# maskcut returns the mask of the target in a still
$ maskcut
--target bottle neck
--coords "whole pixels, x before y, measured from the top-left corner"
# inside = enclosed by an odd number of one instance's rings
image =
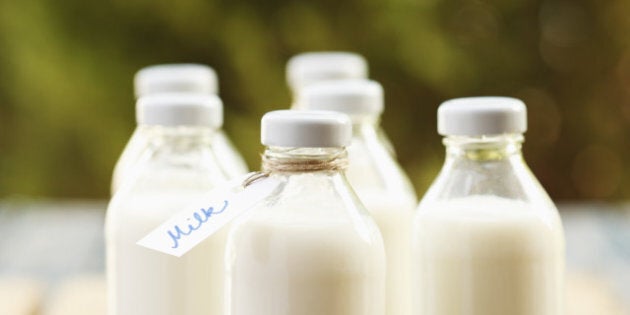
[[[354,139],[368,139],[377,137],[377,130],[380,123],[380,115],[363,115],[361,116],[351,116],[352,122],[352,130]]]
[[[448,136],[443,139],[443,142],[446,147],[447,159],[464,159],[481,162],[488,161],[495,161],[505,159],[514,156],[520,156],[522,143],[524,140],[523,134],[503,134],[505,135],[481,136],[472,137],[468,136]]]
[[[208,168],[215,168],[217,164],[215,154],[212,149],[212,145],[216,130],[207,127],[189,126],[173,127],[151,126],[142,126],[145,136],[148,140],[148,144],[145,154],[144,159],[152,165],[162,169],[183,168],[187,169]]]
[[[270,173],[292,173],[315,172],[325,171],[328,172],[341,172],[347,168],[347,153],[345,149],[340,147],[326,148],[300,148],[278,147],[267,147],[262,158],[262,171]]]
[[[167,150],[177,152],[183,152],[200,148],[209,147],[216,132],[214,129],[202,126],[181,126],[171,127],[147,125],[142,125],[138,128],[148,137],[149,142],[149,146],[156,150]]]
[[[380,123],[380,115],[375,115],[371,114],[373,115],[355,115],[351,116],[353,126],[353,130],[374,129],[376,129]]]

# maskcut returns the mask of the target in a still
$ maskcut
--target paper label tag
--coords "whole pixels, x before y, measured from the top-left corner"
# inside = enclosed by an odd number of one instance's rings
[[[237,179],[229,181],[223,187],[210,191],[206,197],[201,199],[207,202],[186,209],[176,214],[137,242],[138,245],[174,256],[180,257],[237,217],[245,212],[267,196],[281,183],[277,180],[269,177],[262,178],[251,182],[244,187],[243,183],[258,173],[250,173]]]

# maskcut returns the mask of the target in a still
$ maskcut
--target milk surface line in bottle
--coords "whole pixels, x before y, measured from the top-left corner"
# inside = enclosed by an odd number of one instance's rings
[[[173,93],[144,96],[138,100],[137,109],[138,124],[147,132],[147,145],[141,156],[140,168],[117,191],[108,206],[105,231],[107,261],[108,315],[223,315],[224,287],[224,254],[227,229],[218,232],[205,240],[181,258],[175,257],[136,245],[135,243],[160,224],[187,206],[201,203],[200,199],[209,191],[223,184],[227,179],[212,150],[213,136],[222,123],[222,109],[220,99],[214,95]]]
[[[375,220],[383,237],[387,259],[387,315],[407,315],[411,313],[411,229],[414,211],[417,204],[417,198],[408,178],[388,151],[382,144],[377,135],[380,117],[384,109],[383,89],[378,82],[362,79],[354,80],[340,80],[315,83],[303,88],[298,99],[299,108],[306,110],[331,110],[349,115],[353,124],[353,134],[351,142],[347,149],[349,165],[346,171],[346,175],[352,187]]]
[[[143,96],[175,92],[214,95],[218,94],[218,82],[216,73],[212,68],[201,64],[165,64],[145,67],[137,72],[134,79],[134,88],[136,97],[139,98]],[[112,195],[119,188],[123,181],[138,168],[139,158],[149,141],[150,132],[141,126],[138,126],[127,144],[115,166],[112,179]],[[228,177],[232,178],[247,172],[247,167],[243,159],[222,129],[218,129],[213,140],[213,148],[216,153],[218,162]]]
[[[522,157],[521,148],[527,126],[525,105],[520,100],[506,97],[473,97],[450,100],[440,105],[438,112],[438,130],[446,147],[446,160],[440,173],[420,203],[414,222],[413,257],[415,315],[563,315],[564,240],[562,224],[556,207],[528,168]]]
[[[263,158],[262,170],[281,182],[273,193],[237,220],[230,233],[226,253],[229,299],[226,315],[383,315],[385,311],[385,256],[382,240],[377,227],[348,184],[343,172],[347,164],[345,148],[351,141],[351,123],[347,116],[339,113],[316,111],[283,111],[268,112],[262,119],[261,139],[266,148]]]

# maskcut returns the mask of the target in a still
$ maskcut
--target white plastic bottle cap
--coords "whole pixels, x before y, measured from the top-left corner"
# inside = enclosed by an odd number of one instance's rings
[[[298,91],[305,86],[320,81],[339,79],[367,78],[368,72],[368,68],[366,60],[361,56],[357,54],[348,52],[311,52],[297,55],[291,58],[288,62],[286,72],[288,84],[294,92]]]
[[[218,81],[217,76],[214,70],[208,66],[200,64],[164,64],[146,67],[138,71],[134,78],[135,95],[139,98],[146,95],[150,95],[158,93],[179,92],[186,92],[206,94],[218,94]]]
[[[494,135],[512,133],[524,133],[527,129],[527,121],[526,106],[521,100],[507,97],[470,97],[449,100],[441,104],[438,110],[438,132],[442,135],[478,136],[485,135]]]
[[[263,116],[261,124],[261,143],[267,146],[294,147],[343,147],[349,145],[351,138],[352,128],[350,120],[347,115],[335,112],[325,111],[307,111],[279,110],[270,112]]]
[[[353,118],[357,116],[368,115],[380,115],[383,111],[384,107],[383,102],[383,90],[381,85],[375,81],[363,79],[355,79],[353,80],[342,80],[326,81],[313,84],[306,87],[301,91],[297,101],[299,109],[314,110],[328,110],[340,112],[349,115]]]
[[[139,125],[183,126],[204,126],[219,130],[223,123],[223,111],[221,99],[215,95],[207,95],[187,93],[165,93],[143,96],[137,101],[136,112],[137,121]]]

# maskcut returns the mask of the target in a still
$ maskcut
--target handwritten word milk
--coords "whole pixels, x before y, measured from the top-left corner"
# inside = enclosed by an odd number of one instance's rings
[[[353,124],[353,137],[347,149],[349,165],[345,173],[352,187],[375,220],[383,237],[387,259],[387,314],[398,315],[409,315],[411,311],[411,224],[417,203],[415,193],[408,179],[379,137],[377,131],[381,114],[384,109],[383,89],[378,82],[362,79],[348,80],[326,81],[312,84],[302,89],[298,99],[299,108],[309,110],[330,110],[344,113],[350,116]]]
[[[145,67],[136,73],[134,83],[136,97],[176,92],[214,95],[218,94],[218,85],[216,73],[213,69],[205,65],[197,64],[167,64]],[[140,158],[147,146],[153,133],[145,125],[139,124],[125,148],[115,167],[112,179],[112,195],[118,189],[127,178],[131,177],[134,171],[139,168],[139,164],[143,162]],[[217,160],[223,171],[230,178],[247,173],[247,167],[242,158],[221,128],[215,131],[213,138],[213,150]]]
[[[222,124],[222,103],[215,95],[208,95],[175,93],[144,96],[138,100],[138,122],[148,134],[146,147],[139,158],[143,161],[137,164],[138,169],[116,192],[108,207],[106,221],[108,307],[110,315],[196,315],[223,314],[224,288],[224,253],[227,230],[218,232],[202,242],[183,257],[179,258],[136,245],[138,241],[163,222],[189,205],[204,204],[203,196],[212,189],[223,184],[227,177],[218,162],[212,147],[215,132]],[[212,211],[222,210],[218,207]]]
[[[229,237],[227,253],[228,265],[229,308],[226,315],[383,315],[385,310],[385,258],[382,240],[377,227],[348,184],[343,173],[347,163],[345,148],[351,141],[351,123],[347,116],[335,112],[301,111],[274,111],[266,114],[262,120],[262,143],[267,146],[263,158],[263,170],[281,183],[273,194],[245,214],[234,225]]]
[[[526,107],[517,99],[498,97],[458,98],[444,103],[438,109],[438,132],[445,136],[446,160],[440,173],[421,202],[414,223],[414,285],[415,314],[466,315],[563,315],[562,305],[564,260],[564,240],[561,222],[555,206],[525,164],[521,152],[523,134],[526,130]]]

